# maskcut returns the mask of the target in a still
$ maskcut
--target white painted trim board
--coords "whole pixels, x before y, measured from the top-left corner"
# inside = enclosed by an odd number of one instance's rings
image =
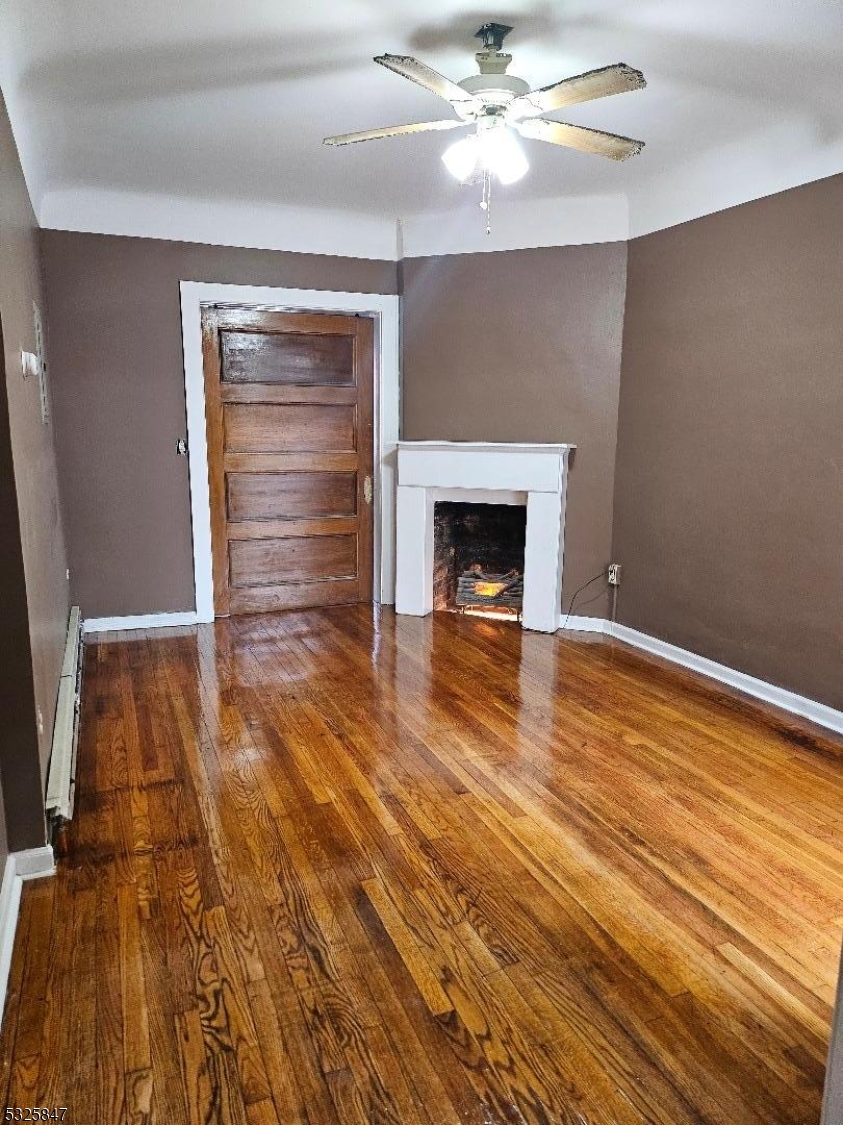
[[[193,625],[199,621],[195,610],[181,612],[171,612],[113,617],[91,618],[83,621],[83,634],[87,635],[105,632],[168,628]]]
[[[491,237],[486,235],[474,198],[454,199],[444,210],[381,214],[280,203],[268,204],[234,200],[210,200],[195,196],[136,193],[81,185],[51,188],[42,193],[37,215],[41,228],[88,233],[394,262],[420,257],[481,253],[627,241],[749,203],[839,174],[843,150],[839,138],[816,149],[816,128],[807,120],[798,125],[783,119],[750,149],[742,140],[725,151],[707,151],[665,175],[654,175],[616,191],[523,200],[502,193],[497,199]],[[724,176],[724,160],[730,172]]]
[[[524,558],[522,621],[524,628],[549,633],[557,631],[563,572],[565,513],[569,454],[576,447],[568,444],[440,441],[399,441],[398,447],[396,612],[425,617],[433,608],[434,510],[437,502],[461,493],[474,502],[495,504],[500,493],[505,503],[526,495],[526,531]]]
[[[602,618],[570,617],[563,631],[582,631],[605,634],[641,650],[730,686],[752,697],[822,726],[836,733],[843,734],[843,712],[826,705],[686,650],[655,637],[623,625]],[[563,614],[560,618],[560,631],[565,618]]]
[[[562,614],[560,620],[560,631],[577,631],[582,632],[607,633],[612,623],[601,618]]]
[[[629,205],[625,193],[518,200],[502,194],[496,198],[491,235],[486,233],[485,223],[478,221],[476,199],[456,201],[447,211],[428,212],[402,216],[399,220],[398,260],[447,255],[459,255],[628,241],[629,235]]]
[[[211,527],[201,327],[202,305],[241,305],[293,311],[317,311],[369,315],[375,318],[376,342],[374,486],[375,492],[374,533],[375,537],[374,600],[388,605],[394,602],[395,542],[395,465],[400,419],[399,297],[395,295],[367,294],[181,281],[182,326],[194,563],[195,613],[197,622],[214,621]]]
[[[233,200],[213,200],[196,197],[130,192],[77,185],[46,190],[38,209],[41,228],[178,241],[393,262],[397,260],[398,232],[396,218],[391,216],[280,203],[270,204]]]
[[[12,853],[7,856],[0,891],[0,1020],[3,1013],[14,946],[22,889],[23,880],[53,875],[56,869],[52,849],[47,845],[43,847]]]
[[[81,185],[48,189],[40,199],[39,224],[48,229],[146,238],[393,262],[409,258],[625,241],[629,238],[629,201],[624,191],[523,200],[501,193],[496,200],[492,233],[488,236],[474,197],[469,198],[454,184],[451,203],[441,210],[389,215],[279,203],[272,204],[114,190]]]
[[[55,871],[55,860],[52,847],[46,845],[13,853],[9,856],[15,860],[15,873],[20,879],[25,880],[53,875]]]

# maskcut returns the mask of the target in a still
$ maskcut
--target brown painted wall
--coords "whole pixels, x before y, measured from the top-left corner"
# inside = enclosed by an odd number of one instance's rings
[[[563,604],[567,607],[574,591],[608,564],[611,550],[613,485],[626,265],[626,244],[615,243],[406,260],[403,264],[403,429],[406,439],[431,439],[568,442],[578,445],[571,472],[568,497]],[[597,582],[576,601],[575,614],[604,616],[607,608],[602,585]]]
[[[0,837],[0,860],[4,861],[8,851],[43,844],[45,836],[31,645],[18,503],[13,464],[8,395],[6,387],[5,364],[0,356],[0,456],[0,634],[0,785],[2,801],[2,833]]]
[[[2,595],[4,627],[2,661],[6,700],[1,723],[3,738],[0,761],[10,847],[14,850],[44,844],[43,792],[50,749],[68,609],[65,553],[60,514],[52,424],[45,426],[41,420],[38,380],[21,376],[19,349],[34,350],[33,301],[44,310],[37,229],[4,103],[0,97],[0,311],[4,340],[3,438],[9,447],[2,466],[7,494],[3,523],[3,552]],[[38,737],[36,711],[43,715],[43,731]]]
[[[834,251],[843,180],[837,177],[636,240],[627,246],[615,244],[409,260],[402,264],[404,437],[575,442],[578,448],[571,474],[567,528],[565,600],[614,556],[625,565],[619,605],[620,621],[840,708],[843,692],[836,670],[843,639],[843,520],[838,431],[843,404],[838,358],[843,352],[843,259]],[[50,231],[43,232],[60,462],[64,476],[74,588],[88,617],[187,609],[193,604],[187,464],[174,456],[174,440],[185,431],[177,282],[185,279],[394,292],[397,280],[393,264]],[[608,610],[598,583],[576,605],[575,612],[600,616]]]
[[[52,343],[53,383],[73,593],[86,617],[115,616],[191,609],[194,603],[187,459],[175,455],[175,440],[186,433],[179,294],[179,280],[393,293],[397,287],[396,266],[392,263],[54,231],[41,232]]]
[[[843,259],[840,249],[843,177],[838,176],[635,240],[630,244],[615,499],[614,554],[625,567],[619,602],[620,622],[838,708],[843,708]]]

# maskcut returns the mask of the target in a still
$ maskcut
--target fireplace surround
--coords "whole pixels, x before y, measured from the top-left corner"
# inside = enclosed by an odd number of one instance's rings
[[[436,502],[526,506],[522,619],[524,628],[547,632],[556,631],[560,622],[564,543],[565,505],[569,456],[574,445],[423,441],[398,443],[398,480],[396,510],[396,613],[425,616],[434,609],[434,514]]]

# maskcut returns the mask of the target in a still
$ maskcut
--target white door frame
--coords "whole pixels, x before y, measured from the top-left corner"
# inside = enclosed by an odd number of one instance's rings
[[[202,306],[229,305],[259,307],[277,311],[319,311],[372,316],[375,321],[374,488],[374,601],[393,605],[395,582],[395,471],[400,413],[399,296],[181,281],[180,286],[192,527],[196,622],[214,621],[211,524],[201,323]]]

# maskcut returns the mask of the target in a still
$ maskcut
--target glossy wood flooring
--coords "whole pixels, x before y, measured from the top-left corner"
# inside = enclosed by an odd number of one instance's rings
[[[2,1037],[4,1105],[67,1105],[70,1123],[411,1123],[754,1124],[817,1122],[843,915],[843,755],[840,744],[614,643],[528,634],[511,625],[445,615],[421,621],[355,607],[227,621],[168,634],[109,635],[87,645],[77,816],[57,878],[25,888]]]

